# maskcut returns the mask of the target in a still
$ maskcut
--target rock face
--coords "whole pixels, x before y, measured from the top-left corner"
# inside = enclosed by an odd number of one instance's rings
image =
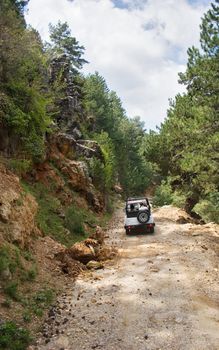
[[[62,84],[62,97],[57,99],[56,103],[60,112],[57,118],[57,122],[59,126],[63,130],[72,135],[76,138],[81,138],[81,134],[79,125],[79,121],[83,116],[83,112],[81,98],[81,88],[77,80],[76,76],[72,71],[71,66],[71,62],[66,54],[62,54],[53,59],[50,65],[50,84],[54,87],[57,81]]]
[[[94,141],[92,144],[95,148],[91,148],[85,145],[80,144],[70,135],[59,133],[53,136],[48,141],[48,147],[47,160],[44,165],[41,164],[37,166],[35,177],[42,176],[46,171],[41,171],[42,167],[47,169],[46,173],[48,177],[50,173],[54,179],[57,175],[54,174],[54,170],[47,162],[52,162],[59,171],[62,174],[70,189],[80,193],[87,201],[90,206],[97,212],[103,211],[103,199],[99,193],[96,190],[89,175],[89,169],[86,160],[93,157],[99,157],[99,159],[103,156],[99,146]],[[60,187],[63,188],[64,184],[60,178]],[[77,159],[83,156],[85,159],[84,161]]]
[[[20,186],[18,177],[9,171],[2,165],[0,165],[0,176],[1,180],[0,185],[0,236],[4,238],[23,247],[28,244],[30,240],[30,236],[34,234],[39,234],[34,221],[37,210],[37,204],[33,196],[30,195],[23,192],[21,186]]]
[[[75,160],[81,157],[85,157],[83,158],[88,159],[95,157],[101,160],[101,161],[105,161],[100,147],[97,142],[88,140],[76,140],[72,135],[60,132],[56,134],[53,134],[49,139],[49,145],[50,149],[56,149],[66,157],[70,159]]]

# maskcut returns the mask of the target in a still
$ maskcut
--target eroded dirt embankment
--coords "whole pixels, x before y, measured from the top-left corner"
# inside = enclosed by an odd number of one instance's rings
[[[190,223],[180,224],[175,221],[180,214],[174,208],[162,208],[155,212],[156,228],[154,235],[126,237],[123,227],[123,210],[117,211],[109,231],[109,240],[117,244],[119,248],[119,257],[104,269],[79,277],[75,284],[60,299],[56,307],[50,315],[38,342],[37,349],[48,350],[54,349],[79,350],[83,349],[126,350],[166,349],[199,350],[215,350],[219,348],[219,321],[218,252],[219,234],[215,225],[198,226]]]

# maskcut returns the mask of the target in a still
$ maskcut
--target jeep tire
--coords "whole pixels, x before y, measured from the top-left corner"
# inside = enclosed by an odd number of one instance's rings
[[[138,221],[142,224],[143,224],[147,223],[150,217],[150,214],[148,210],[142,210],[144,211],[140,211],[137,216]]]

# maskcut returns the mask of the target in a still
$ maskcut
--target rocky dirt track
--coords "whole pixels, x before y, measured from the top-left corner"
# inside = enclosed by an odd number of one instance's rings
[[[60,298],[56,308],[50,311],[49,321],[45,324],[44,333],[38,341],[37,349],[46,350],[88,350],[92,349],[115,350],[156,350],[160,349],[189,350],[214,350],[219,349],[219,322],[218,251],[219,235],[216,227],[176,223],[174,216],[174,208],[162,208],[155,212],[156,227],[155,234],[151,235],[126,237],[123,227],[123,211],[119,210],[114,218],[109,234],[110,240],[117,243],[119,250],[119,257],[112,263],[108,265],[102,270],[80,276],[70,290]]]

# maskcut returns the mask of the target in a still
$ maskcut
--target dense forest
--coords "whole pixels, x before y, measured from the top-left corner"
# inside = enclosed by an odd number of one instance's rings
[[[219,194],[218,190],[219,178],[219,84],[219,1],[216,0],[203,18],[200,28],[200,49],[193,47],[188,49],[188,60],[186,72],[179,74],[179,82],[187,87],[187,93],[177,96],[171,101],[166,120],[161,125],[158,132],[153,132],[145,136],[145,156],[153,162],[163,179],[161,186],[156,189],[155,202],[160,205],[172,203],[184,207],[190,213],[199,214],[205,221],[219,221]]]

